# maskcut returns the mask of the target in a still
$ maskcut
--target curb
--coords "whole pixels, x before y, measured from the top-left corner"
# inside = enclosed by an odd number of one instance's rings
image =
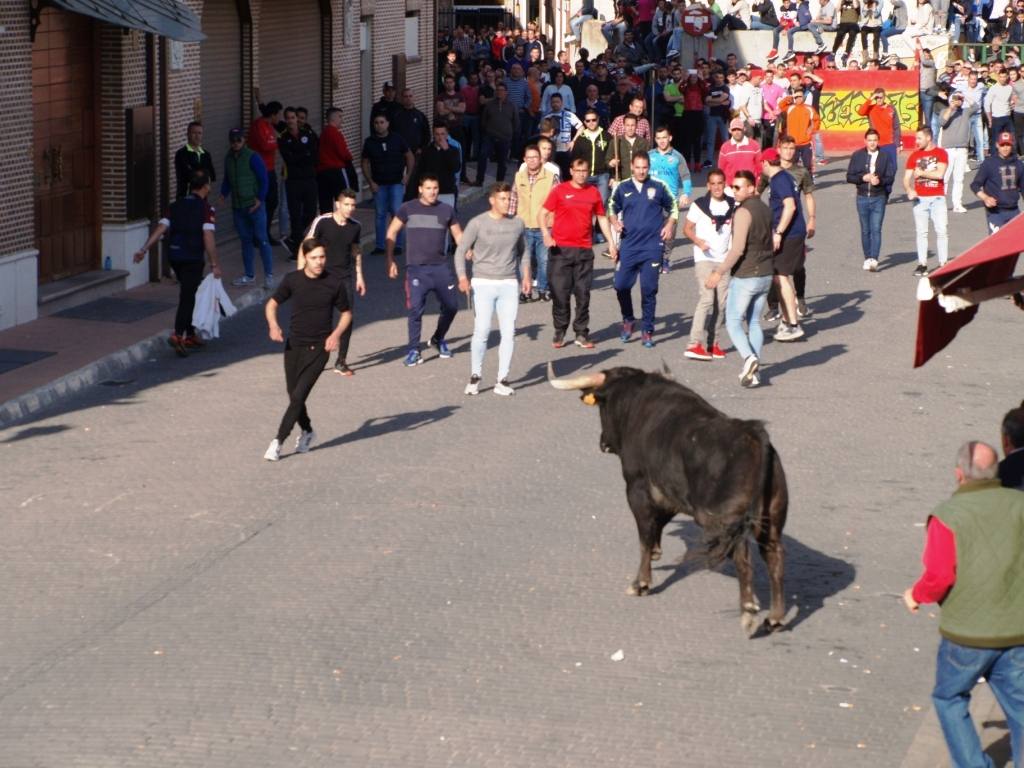
[[[146,360],[158,350],[165,350],[167,331],[165,330],[108,355],[59,378],[0,404],[0,429],[8,428],[25,419],[58,403],[65,398],[87,390],[105,381],[116,378]],[[231,300],[239,312],[262,302],[268,292],[262,288],[253,288]],[[459,195],[459,203],[465,206],[484,196],[486,187],[472,187]],[[374,247],[374,234],[368,234],[359,241],[363,250]],[[222,322],[228,322],[231,318],[222,318]]]

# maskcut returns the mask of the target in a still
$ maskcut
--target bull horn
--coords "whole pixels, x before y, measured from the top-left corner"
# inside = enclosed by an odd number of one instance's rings
[[[674,379],[674,376],[663,357],[662,362],[662,372],[665,377],[669,379]]]
[[[605,374],[601,372],[587,374],[583,374],[573,377],[560,379],[555,377],[553,365],[549,360],[547,372],[549,382],[555,389],[562,390],[580,390],[600,387],[605,382]]]

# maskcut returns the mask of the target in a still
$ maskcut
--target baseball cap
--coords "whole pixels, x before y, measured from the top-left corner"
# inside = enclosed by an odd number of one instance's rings
[[[964,93],[957,91],[953,91],[950,95],[950,99],[955,99],[964,100]]]
[[[382,89],[384,91],[391,90],[395,90],[395,86],[390,82],[388,81],[389,82],[384,82]]]
[[[734,118],[729,125],[729,131],[736,129],[745,130],[745,123],[743,119],[739,118]]]
[[[228,137],[230,141],[238,140],[242,139],[244,135],[242,129],[237,128],[230,129]]]
[[[1003,132],[999,134],[996,143],[998,145],[1008,145],[1013,146],[1015,143],[1015,138],[1013,134],[1009,132]]]
[[[780,155],[777,149],[773,147],[764,150],[761,154],[761,162],[773,162],[780,159]]]

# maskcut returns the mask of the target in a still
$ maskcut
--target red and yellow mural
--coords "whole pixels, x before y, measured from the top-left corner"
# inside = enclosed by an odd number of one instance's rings
[[[919,101],[918,74],[916,70],[902,71],[894,70],[856,71],[852,72],[823,70],[816,72],[825,79],[818,107],[826,150],[846,151],[861,147],[863,143],[863,135],[869,126],[867,118],[857,114],[857,108],[869,99],[873,89],[880,87],[885,89],[889,100],[896,108],[899,114],[904,147],[913,147],[914,136],[919,120]]]

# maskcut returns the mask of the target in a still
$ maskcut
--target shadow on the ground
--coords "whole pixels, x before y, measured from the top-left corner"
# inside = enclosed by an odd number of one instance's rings
[[[816,349],[812,349],[785,360],[767,365],[763,368],[765,375],[761,377],[762,383],[770,386],[772,379],[794,369],[812,367],[824,364],[837,357],[847,352],[847,346],[843,344],[832,344]]]
[[[312,450],[322,450],[371,438],[378,437],[395,432],[407,432],[433,424],[451,416],[455,411],[459,410],[459,406],[443,406],[431,411],[414,411],[386,416],[369,418],[357,429],[344,435],[339,436],[315,446]]]
[[[857,572],[853,565],[841,559],[827,555],[803,544],[793,537],[783,534],[785,558],[784,592],[787,598],[786,609],[798,608],[795,617],[787,623],[785,630],[792,630],[824,606],[825,601],[853,584]],[[650,595],[659,594],[704,566],[701,554],[702,530],[695,522],[687,518],[677,518],[672,525],[666,528],[666,535],[675,537],[686,543],[687,553],[677,562],[657,566],[656,570],[668,572],[667,579],[650,589]],[[762,606],[767,607],[770,603],[770,593],[765,566],[759,554],[754,557],[755,569],[755,591]],[[735,578],[736,572],[729,560],[718,571]],[[756,545],[751,551],[757,551]]]
[[[916,252],[897,252],[882,257],[879,262],[878,272],[883,272],[915,263],[917,259]]]
[[[982,728],[987,729],[991,728],[1003,730],[1003,733],[999,739],[991,743],[984,751],[991,759],[995,766],[1012,766],[1012,744],[1007,721],[1005,720],[990,720],[982,722]]]

